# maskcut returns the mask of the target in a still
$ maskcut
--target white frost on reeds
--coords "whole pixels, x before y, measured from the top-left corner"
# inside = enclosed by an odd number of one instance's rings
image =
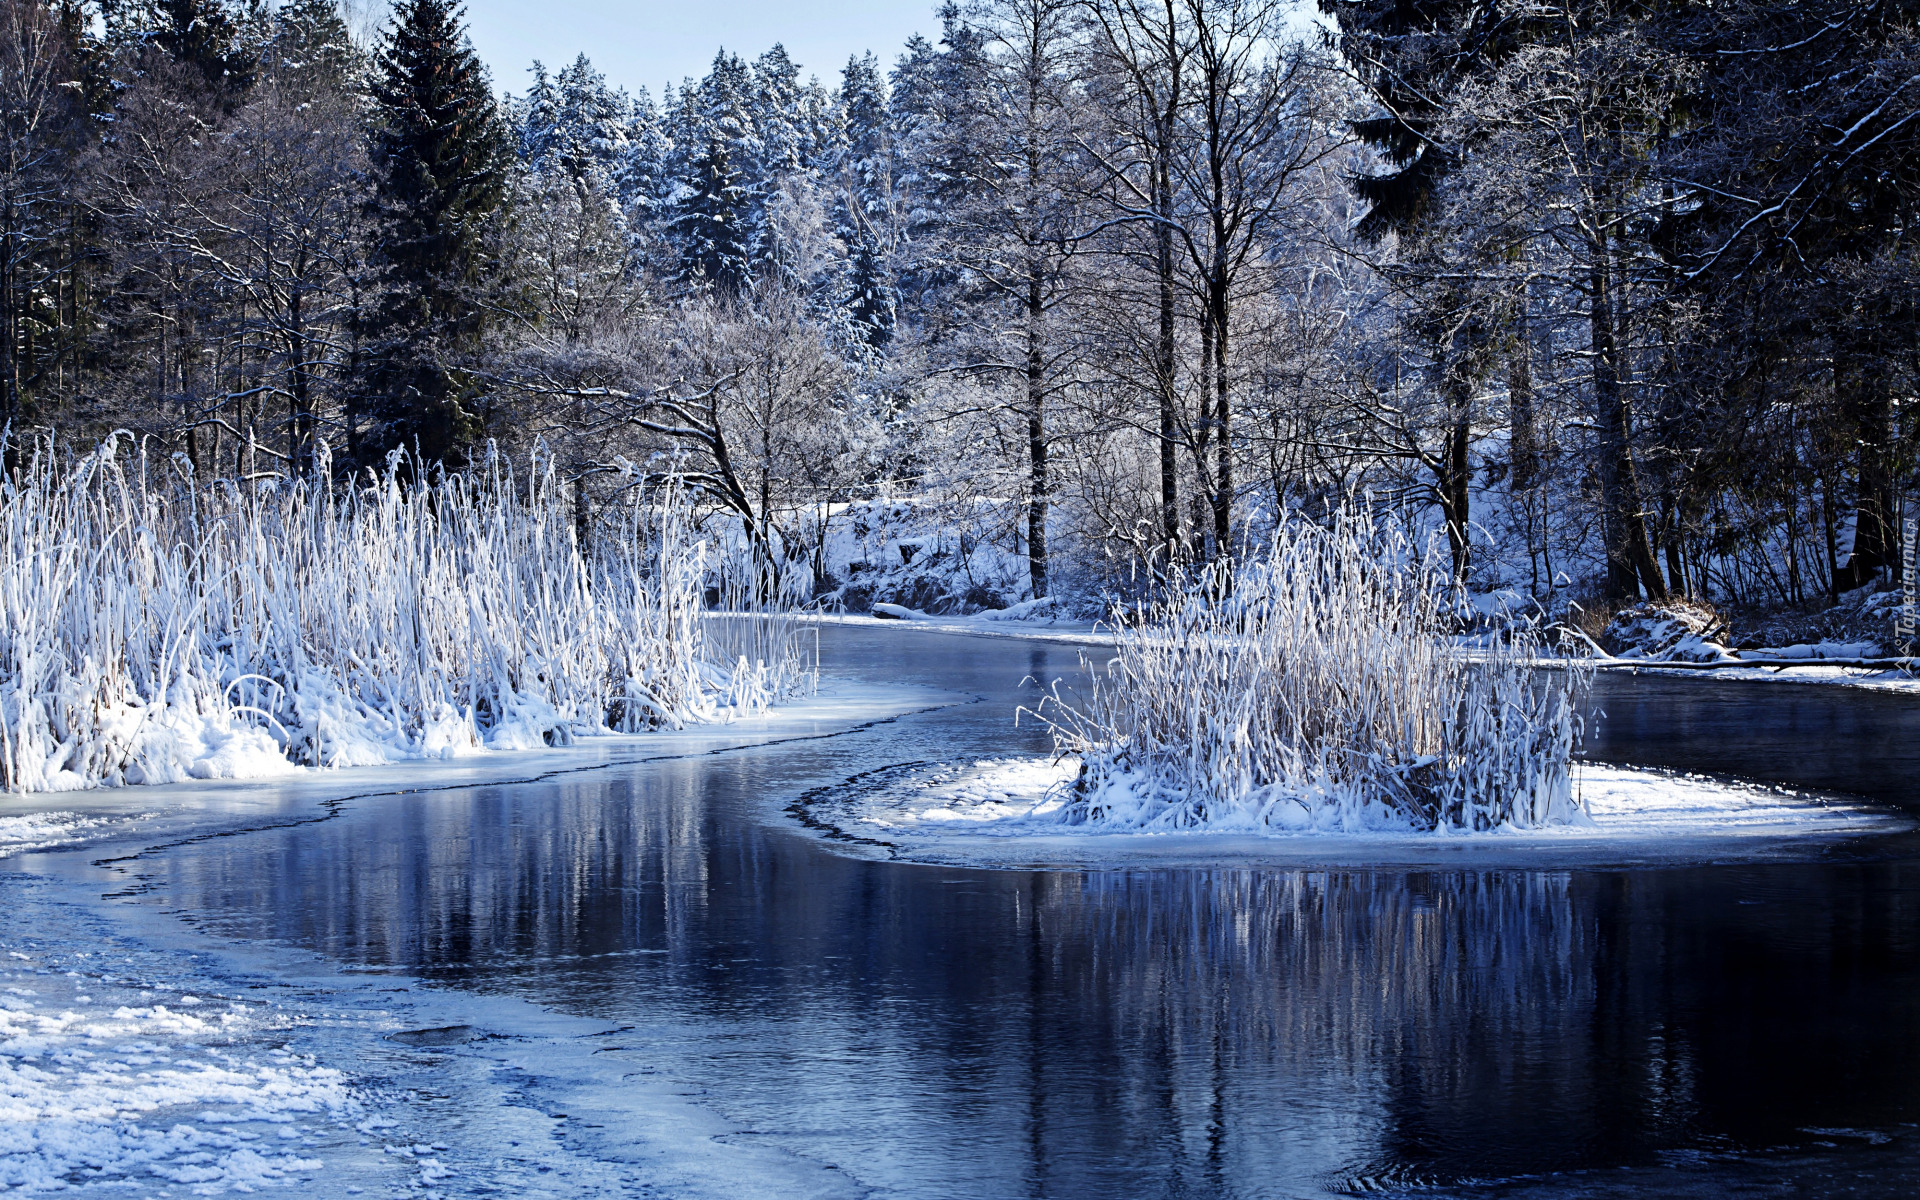
[[[0,493],[0,788],[24,792],[282,773],[301,765],[333,767],[566,743],[578,735],[677,726],[760,709],[811,681],[794,622],[775,607],[714,622],[702,605],[711,549],[693,534],[673,487],[636,488],[603,516],[587,552],[578,545],[567,487],[546,461],[518,478],[497,458],[475,471],[412,483],[395,467],[347,487],[316,481],[195,482],[181,459],[158,459],[123,434],[68,462],[45,442]]]
[[[1211,566],[1178,581],[1159,599],[1116,614],[1117,652],[1104,669],[1094,668],[1089,694],[1069,701],[1056,694],[1041,707],[1061,753],[1078,756],[1084,767],[1056,818],[1064,822],[1143,830],[1212,828],[1264,832],[1400,828],[1472,831],[1586,820],[1570,784],[1571,759],[1583,726],[1578,703],[1589,677],[1582,669],[1536,673],[1528,664],[1542,655],[1537,633],[1523,626],[1468,649],[1454,634],[1458,597],[1443,563],[1361,514],[1349,513],[1327,530],[1300,519],[1283,523],[1259,556]]]

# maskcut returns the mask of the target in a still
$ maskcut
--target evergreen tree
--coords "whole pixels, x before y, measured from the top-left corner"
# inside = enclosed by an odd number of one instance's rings
[[[695,159],[670,228],[683,249],[683,282],[691,286],[716,288],[726,295],[737,296],[751,287],[753,246],[746,227],[746,189],[734,164],[729,145],[716,132],[709,135],[701,152]]]
[[[903,226],[898,235],[903,242],[937,240],[947,208],[967,202],[969,181],[981,172],[970,160],[984,153],[965,133],[977,89],[989,70],[983,35],[963,20],[958,6],[950,0],[940,10],[944,33],[937,47],[919,34],[910,39],[892,74],[888,105],[891,134],[899,166],[893,179]],[[895,281],[902,305],[922,312],[935,301],[937,290],[953,281],[950,269],[920,254],[908,256]]]
[[[896,318],[896,306],[893,287],[881,263],[871,233],[863,231],[855,242],[849,270],[849,292],[847,306],[855,334],[868,345],[877,349],[883,348],[892,339]]]
[[[754,63],[745,111],[746,122],[758,149],[757,161],[743,165],[756,180],[772,181],[800,172],[810,164],[815,152],[815,131],[810,129],[805,104],[805,90],[799,80],[799,68],[778,42]]]
[[[263,66],[282,79],[297,76],[313,85],[355,85],[364,73],[364,60],[353,44],[351,34],[341,14],[338,0],[289,0],[275,12],[272,35],[266,47]]]
[[[170,58],[197,71],[210,91],[230,95],[243,94],[252,83],[258,62],[243,44],[241,24],[221,0],[156,0],[148,18],[154,41]]]
[[[628,158],[634,122],[634,105],[623,90],[612,88],[584,54],[554,77],[537,60],[532,68],[536,80],[525,98],[511,105],[523,163],[535,171],[559,170],[579,182],[607,186],[620,174]]]
[[[896,312],[896,291],[882,241],[897,232],[893,127],[888,108],[887,85],[873,54],[848,59],[839,96],[844,143],[841,153],[840,193],[836,233],[852,253],[847,272],[849,285],[845,302],[853,329],[862,342],[879,349],[892,337]]]
[[[669,162],[674,147],[660,112],[644,88],[633,98],[625,140],[625,147],[612,168],[616,192],[630,228],[638,235],[665,206],[670,185]]]
[[[373,96],[377,122],[369,150],[376,174],[378,297],[363,324],[368,349],[361,374],[362,392],[375,420],[369,447],[377,453],[415,445],[426,462],[452,459],[478,439],[482,431],[471,378],[458,364],[477,347],[485,328],[485,309],[473,297],[484,267],[482,244],[487,225],[502,206],[508,179],[509,138],[488,87],[486,75],[461,26],[462,9],[452,0],[401,0],[378,57]]]
[[[560,102],[558,90],[544,63],[536,59],[529,70],[534,79],[526,95],[518,100],[508,97],[508,115],[514,126],[521,161],[531,167],[547,159],[551,153],[558,133]]]

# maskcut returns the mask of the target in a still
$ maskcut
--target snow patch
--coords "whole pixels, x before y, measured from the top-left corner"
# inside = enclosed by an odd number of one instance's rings
[[[1055,862],[1159,857],[1167,851],[1207,853],[1214,846],[1281,860],[1333,851],[1346,857],[1401,861],[1434,850],[1575,850],[1604,857],[1611,848],[1669,860],[1746,849],[1771,852],[1785,844],[1904,831],[1913,824],[1899,814],[1865,803],[1716,778],[1592,763],[1579,763],[1572,779],[1579,803],[1553,824],[1527,828],[1505,825],[1480,833],[1417,829],[1395,808],[1382,802],[1355,810],[1305,804],[1288,795],[1226,811],[1221,820],[1200,826],[1075,820],[1088,802],[1074,793],[1082,778],[1079,759],[1003,758],[944,765],[823,802],[819,813],[838,831],[892,846],[897,855],[915,860],[1003,862],[1015,842],[1043,843],[1042,858]],[[1122,815],[1158,810],[1149,779],[1109,775],[1094,785],[1104,794],[1097,800]]]
[[[1622,658],[1698,662],[1728,661],[1737,656],[1713,637],[1722,625],[1711,608],[1685,600],[1676,599],[1635,605],[1615,613],[1601,636],[1601,646],[1609,653]]]

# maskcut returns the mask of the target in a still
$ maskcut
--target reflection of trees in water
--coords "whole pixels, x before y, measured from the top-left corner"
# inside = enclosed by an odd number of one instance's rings
[[[1598,996],[1596,927],[1565,873],[1386,874],[1222,870],[1088,876],[1084,890],[1055,897],[1056,922],[1095,927],[1091,954],[1071,965],[1068,991],[1107,997],[1120,1024],[1139,1027],[1139,1041],[1164,1043],[1164,1085],[1177,1096],[1185,1136],[1212,1157],[1231,1157],[1235,1138],[1282,1144],[1315,1131],[1283,1126],[1353,1122],[1346,1153],[1360,1157],[1422,1155],[1436,1112],[1465,1126],[1451,1134],[1479,1147],[1535,1126],[1547,1141],[1565,1140],[1557,1120],[1594,1093],[1591,1019]],[[1551,1072],[1560,1097],[1543,1107],[1526,1077]]]
[[[1096,949],[1063,969],[1064,990],[1101,1004],[1170,1046],[1168,1079],[1189,1112],[1225,1113],[1227,1130],[1258,1130],[1261,1110],[1347,1093],[1378,1143],[1348,1165],[1374,1177],[1453,1177],[1651,1162],[1661,1148],[1775,1146],[1805,1125],[1885,1125],[1920,1102],[1920,877],[1912,866],[1783,864],[1610,872],[1279,873],[1231,871],[1096,875],[1051,897],[1060,942]],[[1071,927],[1098,928],[1099,937],[1067,938]]]
[[[705,1024],[729,1049],[690,1040],[678,1051],[762,1128],[788,1128],[833,1112],[852,1154],[915,1142],[899,1171],[977,1183],[977,1194],[1252,1194],[1280,1179],[1313,1180],[1358,1163],[1364,1173],[1460,1175],[1632,1161],[1703,1134],[1762,1140],[1797,1124],[1872,1124],[1893,1107],[1920,1108],[1920,879],[1911,867],[1786,865],[1629,872],[986,872],[862,862],[835,857],[742,817],[742,800],[769,790],[750,762],[705,759],[610,781],[420,797],[378,815],[243,839],[214,839],[167,860],[172,898],[187,909],[242,908],[264,926],[234,931],[313,940],[342,955],[486,983],[509,973],[572,1007]]]

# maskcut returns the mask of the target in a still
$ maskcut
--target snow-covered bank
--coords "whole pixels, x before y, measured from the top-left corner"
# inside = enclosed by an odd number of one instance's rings
[[[1610,670],[1646,670],[1724,680],[1757,680],[1849,685],[1884,691],[1920,693],[1920,677],[1912,660],[1887,652],[1898,640],[1894,622],[1900,613],[1900,592],[1852,592],[1818,618],[1822,623],[1869,637],[1816,636],[1808,640],[1740,640],[1736,649],[1728,621],[1706,605],[1682,598],[1640,603],[1615,613],[1592,648],[1600,668]],[[1808,634],[1804,619],[1798,632]]]
[[[1818,853],[1840,840],[1911,831],[1916,823],[1906,816],[1863,802],[1700,776],[1595,763],[1578,763],[1573,780],[1585,817],[1527,829],[1508,826],[1473,834],[1417,829],[1385,805],[1319,815],[1278,802],[1265,814],[1245,812],[1205,828],[1164,826],[1128,829],[1076,820],[1072,786],[1082,770],[1078,759],[990,759],[886,774],[810,796],[808,814],[823,827],[855,840],[844,844],[904,860],[1014,867],[1152,865],[1399,866],[1424,864],[1532,866],[1658,864]]]
[[[585,734],[676,726],[758,711],[812,683],[796,625],[781,612],[711,613],[705,603],[713,567],[673,487],[631,488],[585,544],[568,488],[547,460],[530,464],[524,480],[499,461],[427,484],[393,465],[385,476],[337,488],[326,479],[197,482],[182,460],[153,458],[123,434],[73,462],[43,444],[25,473],[0,483],[0,789],[21,793],[287,774],[297,766],[351,766],[565,743]]]
[[[1620,660],[1598,664],[1605,670],[1626,670],[1669,678],[1688,678],[1724,682],[1760,682],[1853,687],[1867,690],[1920,696],[1920,676],[1909,670],[1865,668],[1841,664],[1823,665],[1819,660],[1809,657],[1805,661],[1789,664],[1720,665],[1711,670],[1694,669],[1653,661]],[[1559,661],[1547,661],[1540,664],[1551,668],[1564,665]]]
[[[900,615],[880,617],[856,614],[811,614],[806,619],[820,624],[875,628],[907,629],[923,633],[942,633],[1043,641],[1074,645],[1111,646],[1114,640],[1111,630],[1102,623],[1064,618],[1035,620],[995,615],[1015,610],[995,610],[962,616],[942,616],[902,609]]]
[[[834,682],[808,697],[726,723],[585,738],[568,745],[531,750],[477,752],[451,760],[417,760],[325,771],[303,771],[266,780],[218,780],[40,795],[0,795],[0,859],[38,851],[98,845],[134,838],[151,845],[216,831],[321,820],[339,805],[413,793],[540,781],[648,762],[831,736],[961,701],[961,695],[934,688]]]
[[[1656,660],[1622,659],[1592,663],[1558,657],[1537,658],[1528,665],[1546,670],[1595,665],[1608,669],[1706,681],[1792,683],[1850,687],[1920,696],[1920,675],[1903,670],[1879,670],[1840,665],[1822,665],[1820,658],[1837,657],[1840,646],[1809,647],[1810,653],[1793,655],[1794,647],[1783,648],[1783,656],[1798,659],[1791,665],[1720,665],[1710,671],[1676,666]],[[942,616],[910,611],[904,619],[852,614],[817,614],[806,617],[809,622],[872,628],[894,628],[926,633],[961,634],[1099,647],[1113,647],[1116,633],[1105,622],[1066,620],[1039,622],[996,617],[992,611],[963,616]]]

